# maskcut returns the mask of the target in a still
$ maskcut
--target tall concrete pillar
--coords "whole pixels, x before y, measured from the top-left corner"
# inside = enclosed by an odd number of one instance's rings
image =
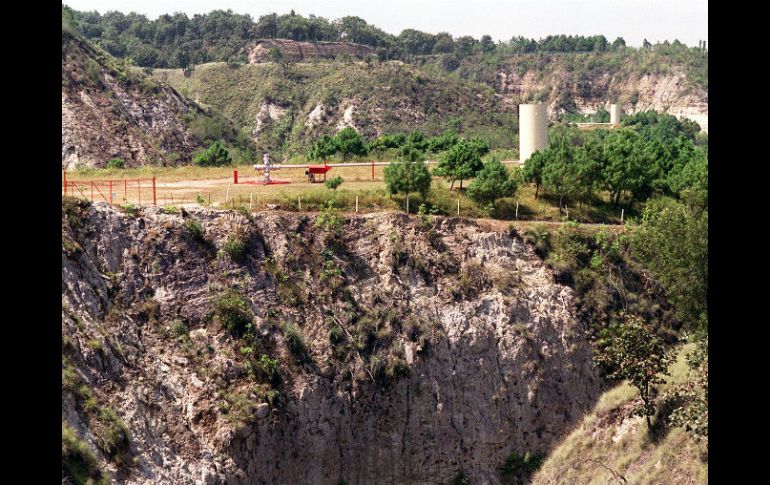
[[[620,126],[621,109],[620,104],[610,104],[610,122],[612,126]]]
[[[547,107],[545,104],[519,104],[519,137],[520,146],[519,148],[520,160],[523,164],[535,151],[548,147],[548,130]]]

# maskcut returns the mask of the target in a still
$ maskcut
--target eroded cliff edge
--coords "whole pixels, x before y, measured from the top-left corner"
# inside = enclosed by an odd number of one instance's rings
[[[103,470],[121,483],[447,483],[461,471],[477,483],[500,483],[500,467],[511,452],[545,451],[593,406],[601,386],[581,324],[574,316],[572,290],[554,283],[551,272],[515,232],[488,232],[472,221],[453,218],[423,218],[387,213],[342,217],[267,212],[251,214],[193,209],[182,212],[150,207],[129,215],[110,207],[66,200],[62,212],[62,288],[63,420],[93,453]],[[251,326],[232,327],[228,307],[248,316]],[[244,251],[232,250],[240,240]]]

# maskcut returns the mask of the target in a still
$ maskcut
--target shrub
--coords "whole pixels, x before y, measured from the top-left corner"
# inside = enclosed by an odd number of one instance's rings
[[[233,336],[240,337],[244,335],[251,329],[253,316],[250,301],[243,295],[233,290],[226,290],[216,299],[214,313],[223,327],[229,331]]]
[[[343,182],[343,181],[342,177],[338,176],[328,180],[325,182],[325,186],[330,189],[336,191],[336,190]]]
[[[540,452],[532,453],[528,452],[522,455],[514,451],[511,455],[509,455],[501,469],[503,477],[507,481],[503,483],[513,483],[522,484],[529,480],[532,474],[538,470],[542,466],[545,456]]]
[[[200,241],[204,241],[204,231],[201,223],[197,219],[191,218],[185,221],[183,226],[185,232],[188,236],[194,240]]]
[[[227,239],[223,245],[222,250],[225,253],[234,261],[241,261],[245,254],[247,249],[245,237],[239,230],[228,235]]]
[[[180,337],[188,334],[188,329],[185,323],[178,319],[172,321],[170,325],[170,331],[174,337]]]
[[[109,160],[106,164],[107,168],[116,169],[123,169],[125,168],[125,164],[124,160],[118,158],[114,158]]]
[[[341,214],[341,210],[334,207],[332,202],[328,202],[321,210],[318,216],[317,216],[315,225],[323,230],[323,231],[336,236],[340,234],[344,220],[343,216]]]
[[[293,324],[286,322],[283,327],[284,335],[289,350],[300,362],[304,362],[308,357],[308,349],[300,332]]]
[[[194,157],[193,162],[195,165],[202,166],[219,166],[232,165],[232,160],[228,151],[221,142],[215,141],[204,151],[199,153]]]
[[[259,359],[258,362],[259,369],[269,382],[276,383],[279,379],[279,368],[278,359],[270,358],[267,354],[262,354]]]
[[[92,483],[96,485],[104,485],[109,483],[108,477],[103,474],[99,467],[97,459],[93,452],[84,441],[79,438],[68,424],[62,422],[62,478],[70,480],[75,483]]]
[[[138,213],[138,209],[135,205],[131,203],[127,203],[120,206],[121,211],[126,214],[130,216],[135,217]]]
[[[165,206],[163,209],[164,213],[166,214],[173,215],[177,213],[178,213],[178,208],[175,206]]]

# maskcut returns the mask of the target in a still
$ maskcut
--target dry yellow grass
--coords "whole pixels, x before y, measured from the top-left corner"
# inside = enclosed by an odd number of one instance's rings
[[[628,484],[643,485],[672,484],[693,485],[707,484],[708,464],[702,457],[702,449],[689,434],[679,428],[674,428],[656,442],[652,442],[647,432],[643,418],[629,415],[637,394],[635,389],[624,383],[606,392],[600,399],[592,412],[584,417],[583,421],[553,450],[542,467],[533,478],[533,485],[558,485],[566,483],[574,483],[582,485],[600,485],[622,483],[617,476],[623,476]],[[662,391],[674,384],[683,381],[688,373],[684,355],[694,349],[691,344],[680,349],[677,360],[671,367],[667,383],[660,387]]]

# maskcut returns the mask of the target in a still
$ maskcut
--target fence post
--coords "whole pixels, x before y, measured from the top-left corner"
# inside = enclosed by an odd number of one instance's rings
[[[227,188],[226,195],[224,202],[225,205],[226,203],[229,198],[230,185],[229,183]]]
[[[235,170],[233,172],[233,182],[234,184],[238,184],[238,172],[239,171]]]
[[[124,203],[128,204],[127,193],[127,179],[124,179]]]
[[[460,212],[460,200],[458,197],[457,202],[457,215],[459,218]]]
[[[624,216],[624,210],[622,207],[621,212],[621,217],[620,221],[622,225],[623,224]]]
[[[358,213],[359,211],[359,197],[360,196],[356,195],[355,204],[355,212]]]
[[[516,207],[515,218],[518,219],[519,203],[517,200]]]
[[[408,215],[409,213],[409,196],[407,192],[406,199],[406,211]]]
[[[372,158],[371,163],[371,173],[372,179],[374,182],[375,177],[374,168],[374,161]]]
[[[153,198],[153,205],[157,206],[156,199],[156,177],[153,177],[152,180]]]
[[[253,192],[250,193],[249,211],[253,210],[252,209],[253,199]]]
[[[109,197],[109,201],[112,206],[113,202],[113,185],[112,180],[109,180],[109,191],[110,195]]]
[[[141,207],[141,179],[139,178],[137,179],[138,187],[138,206]]]
[[[301,205],[301,196],[298,195],[298,209],[301,211],[302,210]]]

